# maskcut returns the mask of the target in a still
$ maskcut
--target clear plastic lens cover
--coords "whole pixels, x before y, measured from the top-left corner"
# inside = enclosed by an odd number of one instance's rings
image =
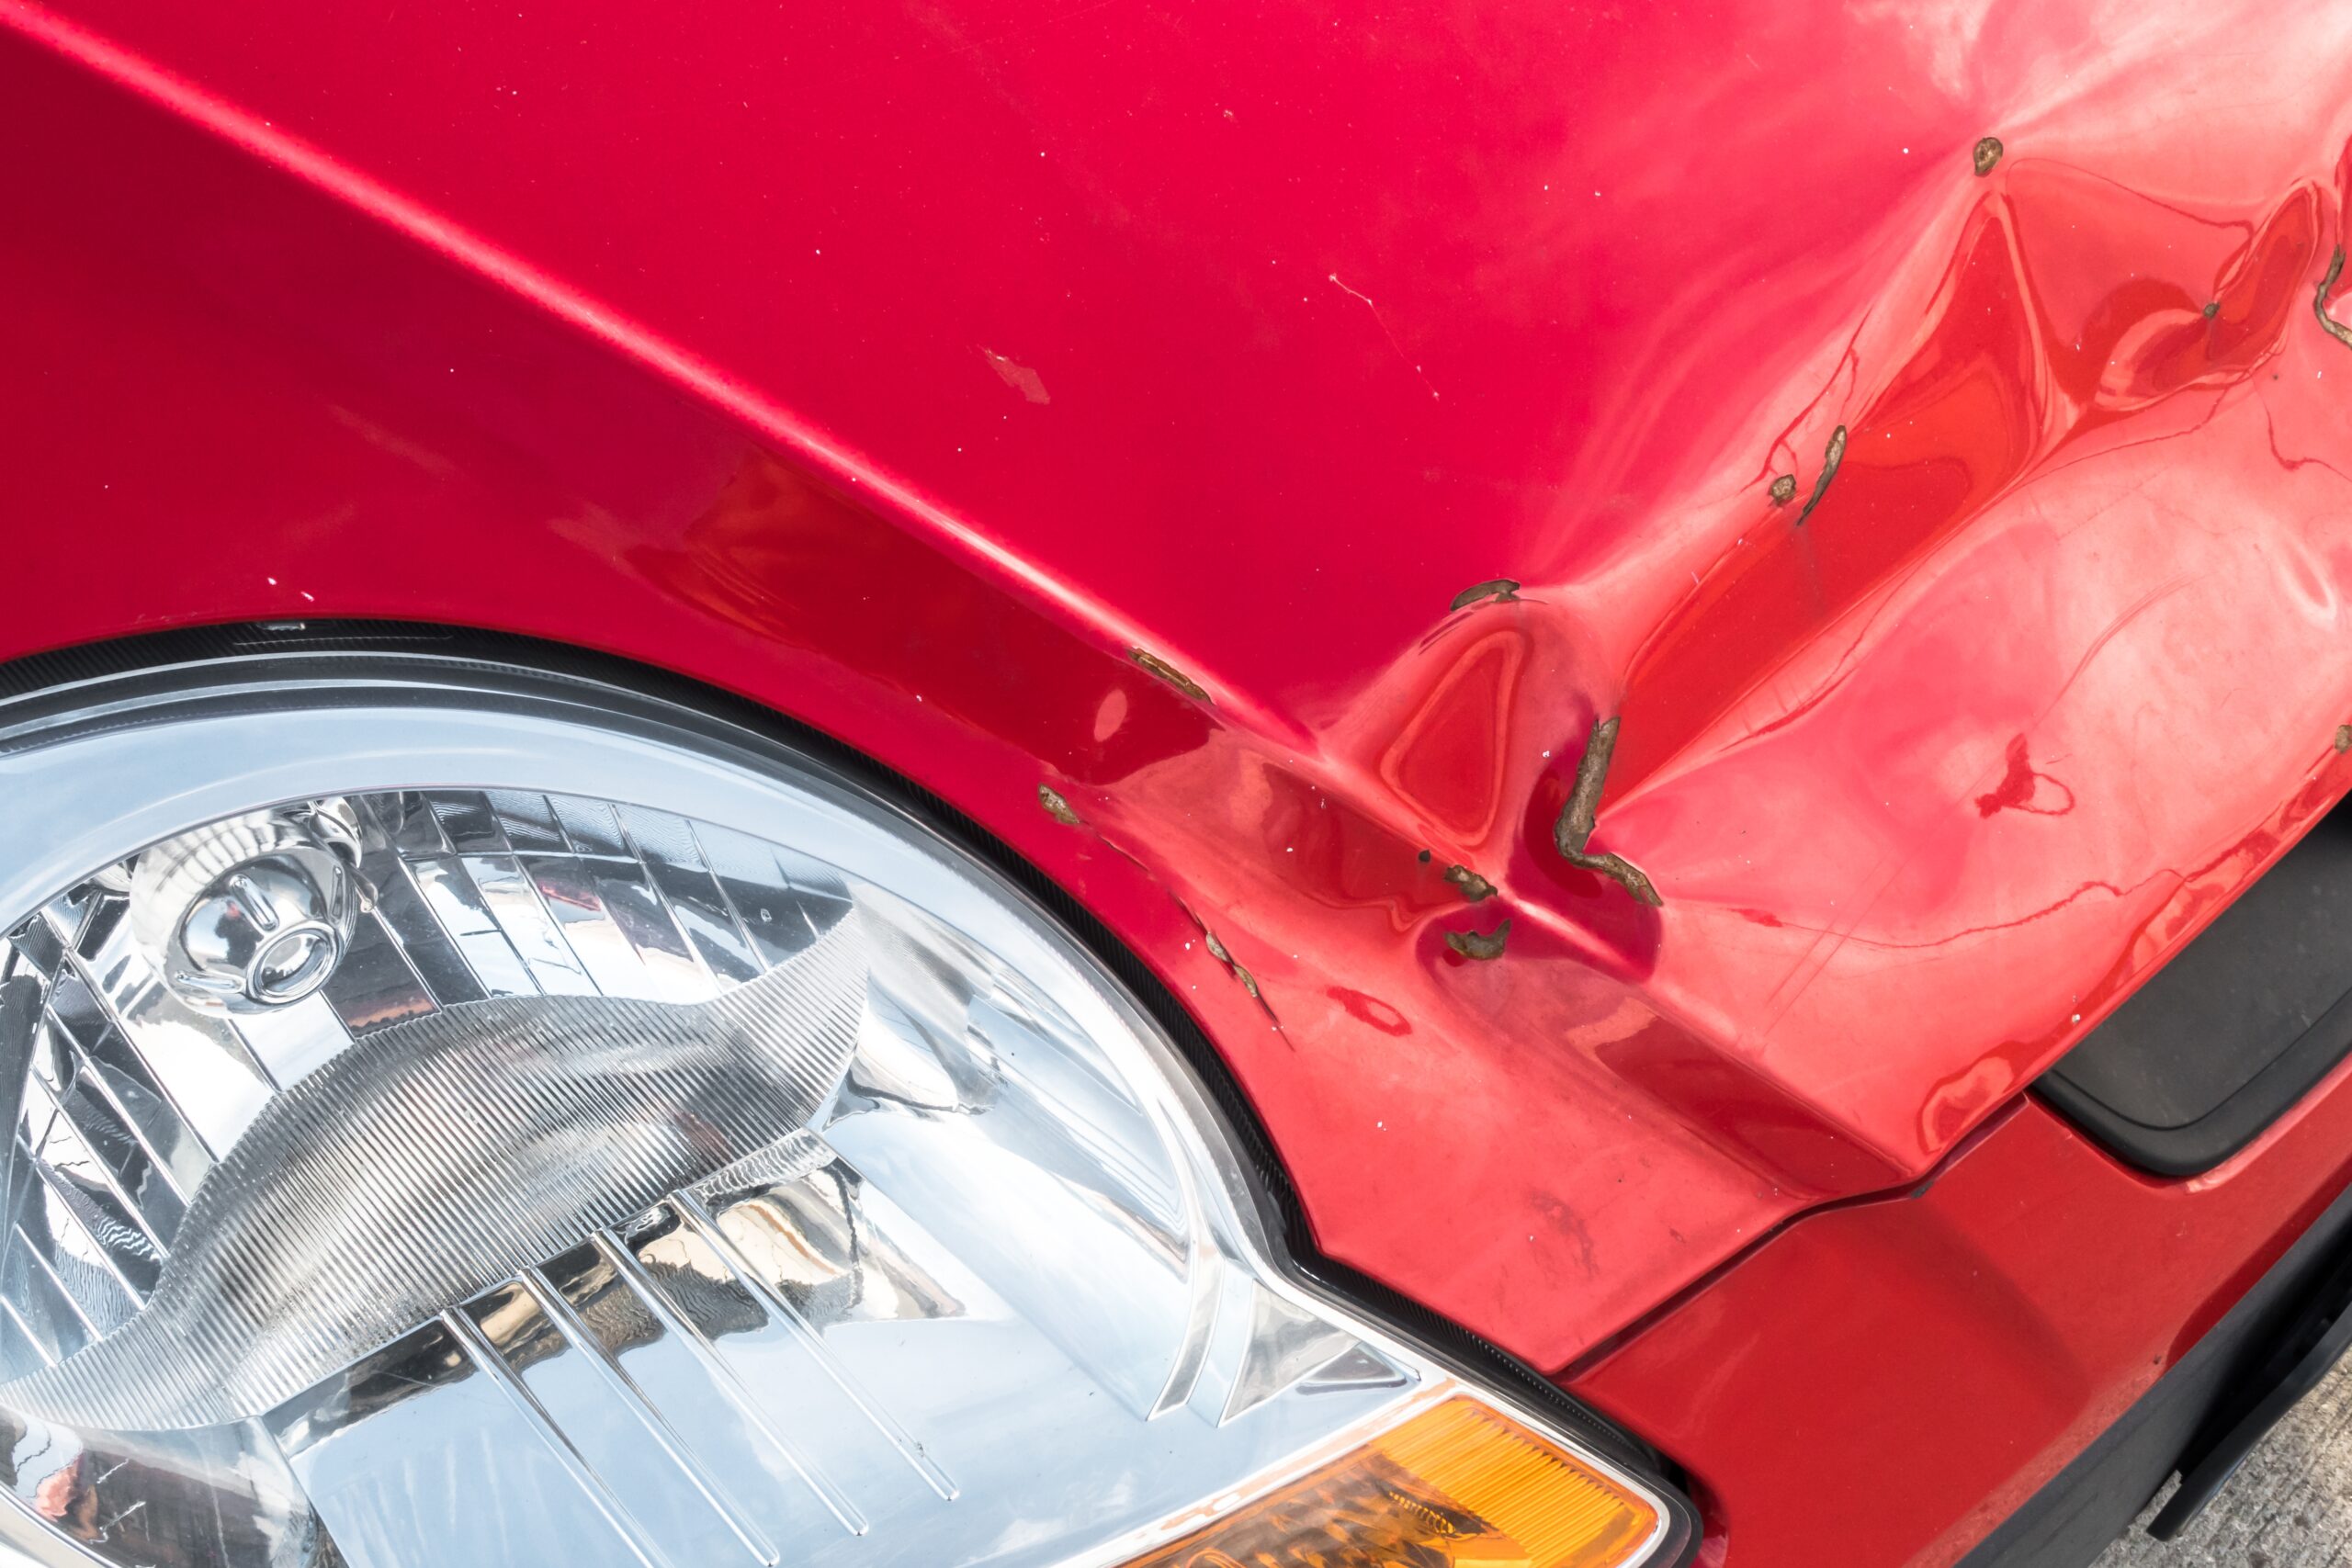
[[[1134,1007],[1018,896],[906,822],[814,773],[742,767],[664,739],[554,715],[391,708],[366,716],[343,698],[310,716],[200,711],[22,747],[21,799],[46,848],[115,844],[44,886],[37,862],[1,869],[0,1114],[15,1132],[0,1172],[0,1446],[14,1502],[0,1532],[41,1557],[137,1564],[799,1563],[1033,1564],[1125,1560],[1446,1395],[1451,1381],[1409,1350],[1292,1291],[1264,1265],[1229,1155]],[[179,820],[124,781],[177,768]]]

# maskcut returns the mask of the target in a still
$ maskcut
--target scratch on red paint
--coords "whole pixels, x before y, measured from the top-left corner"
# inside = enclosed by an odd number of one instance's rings
[[[2267,438],[2272,457],[2281,467],[2291,471],[2306,467],[2316,467],[2340,479],[2352,482],[2352,476],[2323,458],[2313,456],[2297,457],[2290,457],[2280,449],[2274,417],[2266,406],[2264,412]]]
[[[1413,361],[1386,322],[1375,302],[1368,296],[1344,283],[1335,272],[1328,275],[1328,280],[1343,292],[1365,304],[1375,322],[1400,359],[1409,366],[1434,400],[1439,400],[1440,395],[1419,364]]]

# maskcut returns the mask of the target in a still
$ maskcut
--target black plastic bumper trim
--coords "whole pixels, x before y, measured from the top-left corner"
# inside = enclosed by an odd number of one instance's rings
[[[2352,1346],[2352,1252],[2339,1253],[2324,1284],[2310,1295],[2301,1313],[2261,1364],[2222,1398],[2180,1462],[2181,1483],[2147,1528],[2150,1536],[2169,1541],[2213,1499],[2263,1438],[2306,1394],[2318,1385]]]
[[[2352,1050],[2352,809],[2338,809],[2322,820],[2035,1084],[2037,1093],[2120,1159],[2158,1175],[2188,1176],[2209,1170],[2252,1142]]]

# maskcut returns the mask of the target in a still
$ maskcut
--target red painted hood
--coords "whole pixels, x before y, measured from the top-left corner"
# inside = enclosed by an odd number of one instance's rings
[[[1148,948],[1143,882],[1170,893],[1251,976],[1249,1000],[1206,956],[1159,940],[1151,959],[1202,1011],[1283,1146],[1324,1245],[1548,1366],[1562,1365],[1807,1204],[1911,1179],[2041,1069],[2344,790],[2352,556],[2352,355],[2312,309],[2341,233],[2352,97],[2352,12],[2198,4],[1736,4],[1691,17],[1673,7],[907,4],[835,7],[252,3],[226,12],[136,0],[9,5],[11,79],[30,93],[59,51],[163,101],[489,283],[512,310],[563,320],[781,457],[682,464],[654,501],[527,526],[583,542],[627,580],[563,603],[383,573],[363,523],[223,491],[296,577],[182,562],[93,611],[27,605],[11,649],[174,619],[341,611],[475,620],[617,648],[757,692],[906,767],[1038,856]],[[1664,897],[1655,910],[1555,852],[1552,829],[1597,718],[1623,721],[1592,845],[1641,866]],[[803,547],[870,513],[1037,620],[925,626],[942,569],[870,544],[849,579]],[[370,415],[293,466],[329,479],[430,438]],[[1465,961],[1442,938],[1510,917],[1502,957]],[[67,514],[91,502],[32,458],[28,489]],[[131,142],[57,155],[135,180]],[[1118,660],[1136,644],[1198,684],[1193,697]],[[87,570],[72,538],[31,547],[60,577]],[[1472,905],[1441,874],[1458,862],[1501,889]],[[1038,780],[1064,793],[1081,829],[1035,811]],[[1458,591],[1498,578],[1520,591],[1449,611]],[[743,635],[702,642],[656,602]],[[532,386],[551,407],[591,394],[551,376]],[[422,408],[425,343],[396,402]],[[331,397],[315,364],[286,400]],[[388,509],[387,528],[458,527]],[[938,715],[877,716],[921,694]]]

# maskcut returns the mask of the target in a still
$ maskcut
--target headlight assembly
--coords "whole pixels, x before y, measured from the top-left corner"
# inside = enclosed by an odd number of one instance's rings
[[[1688,1508],[1662,1484],[1286,1275],[1219,1117],[1164,1035],[1100,964],[1008,880],[825,765],[756,731],[629,688],[468,660],[311,648],[91,677],[0,703],[0,1118],[15,1134],[0,1169],[0,1536],[39,1562],[260,1565],[803,1564],[1612,1565],[1671,1561],[1689,1541]]]

